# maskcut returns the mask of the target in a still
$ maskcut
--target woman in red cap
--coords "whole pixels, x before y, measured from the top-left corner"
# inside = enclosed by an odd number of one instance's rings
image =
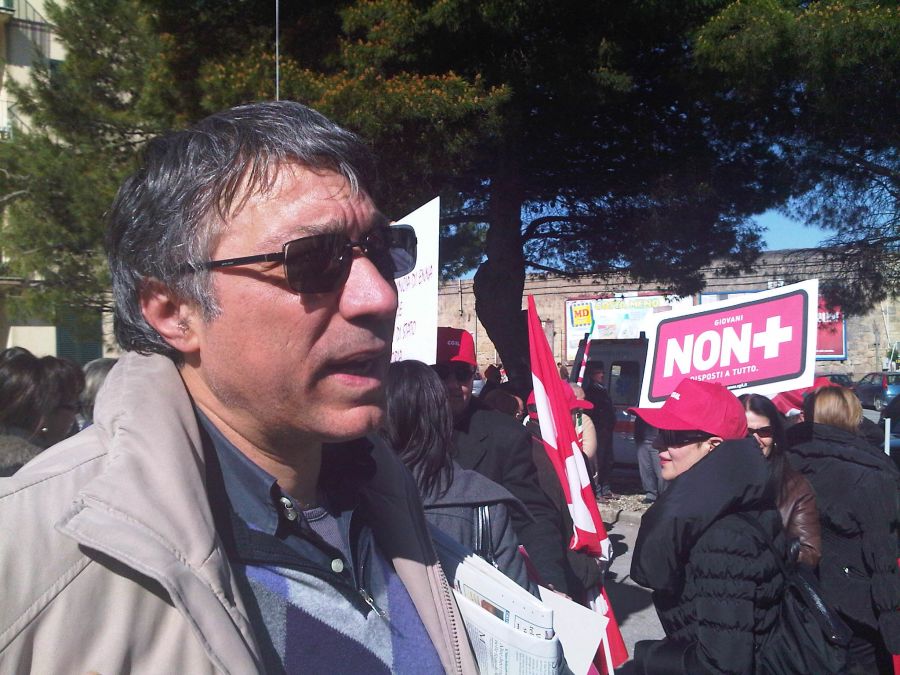
[[[754,440],[748,437],[744,409],[733,394],[718,384],[684,379],[661,407],[632,409],[641,419],[660,429],[659,440],[661,471],[669,486],[643,516],[632,560],[631,577],[638,583],[653,590],[653,600],[666,635],[664,640],[642,641],[634,646],[638,671],[647,675],[682,673],[754,673],[756,654],[778,617],[778,607],[784,581],[777,562],[762,534],[742,514],[759,523],[777,548],[785,546],[770,468]]]

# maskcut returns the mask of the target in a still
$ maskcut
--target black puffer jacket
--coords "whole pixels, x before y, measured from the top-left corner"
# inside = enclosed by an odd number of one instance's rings
[[[569,593],[565,571],[565,549],[560,545],[561,535],[557,525],[555,509],[549,499],[539,486],[536,469],[532,458],[530,434],[510,416],[487,408],[473,396],[465,413],[454,420],[455,461],[464,469],[473,470],[505,488],[527,508],[527,514],[515,509],[510,514],[517,538],[525,548],[545,584],[552,584],[556,590]]]
[[[745,513],[759,522],[772,538],[778,551],[784,548],[781,519],[775,505],[775,492],[768,463],[752,439],[725,442],[687,471],[676,478],[643,517],[632,560],[631,575],[635,582],[654,590],[653,600],[667,636],[665,640],[638,643],[634,654],[639,670],[649,675],[679,673],[753,673],[755,666],[755,652],[776,620],[784,580],[773,554],[756,529],[736,514]]]
[[[788,457],[793,466],[806,477],[815,490],[822,531],[822,556],[818,570],[823,592],[836,610],[850,618],[879,630],[890,652],[900,654],[900,579],[897,565],[900,510],[898,503],[900,475],[890,459],[857,435],[828,425],[813,424],[812,439],[791,448]]]

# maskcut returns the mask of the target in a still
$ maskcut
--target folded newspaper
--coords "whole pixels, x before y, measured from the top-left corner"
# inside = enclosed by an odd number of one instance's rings
[[[491,565],[447,536],[432,529],[437,554],[453,588],[479,668],[481,675],[510,675],[521,673],[532,675],[552,675],[569,672],[566,667],[559,638],[554,631],[553,610]]]

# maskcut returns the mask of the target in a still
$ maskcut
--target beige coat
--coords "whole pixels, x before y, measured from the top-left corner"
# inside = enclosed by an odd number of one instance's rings
[[[0,674],[11,673],[254,673],[259,671],[259,648],[216,530],[204,488],[203,450],[193,409],[175,366],[165,357],[130,354],[121,359],[108,378],[96,406],[94,426],[43,453],[13,477],[0,480]],[[462,623],[432,548],[410,476],[388,451],[375,451],[378,471],[360,506],[376,516],[372,525],[381,549],[391,557],[449,673],[477,671]]]

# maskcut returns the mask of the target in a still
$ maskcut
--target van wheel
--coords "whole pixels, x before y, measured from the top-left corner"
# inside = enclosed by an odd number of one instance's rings
[[[885,403],[883,397],[875,397],[873,403],[875,411],[881,412],[885,407]]]

